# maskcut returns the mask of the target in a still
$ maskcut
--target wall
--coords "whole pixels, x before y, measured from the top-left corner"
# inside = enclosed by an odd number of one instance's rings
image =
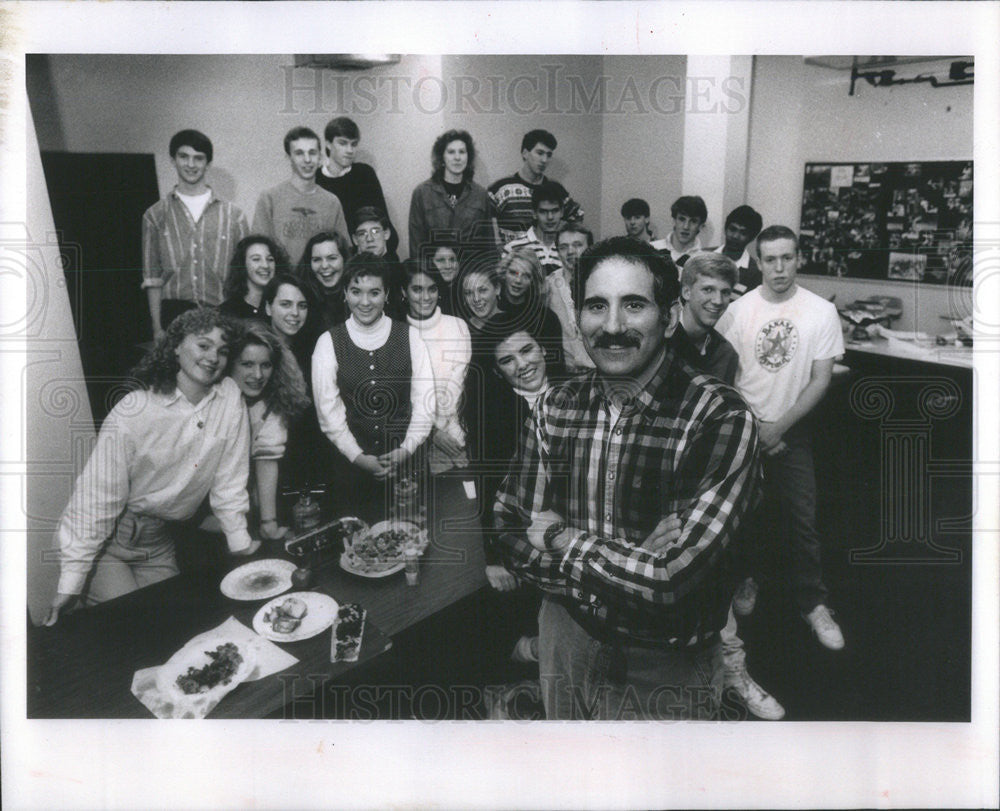
[[[603,167],[601,117],[587,112],[586,100],[603,72],[601,56],[448,56],[443,59],[442,74],[449,101],[445,113],[445,126],[468,129],[474,137],[478,153],[476,180],[485,186],[516,171],[521,165],[521,138],[531,129],[544,128],[556,135],[558,146],[546,172],[547,176],[562,183],[583,208],[587,224],[600,232]]]
[[[27,604],[33,623],[43,622],[58,580],[58,557],[52,552],[53,534],[57,521],[69,499],[74,480],[88,456],[95,434],[60,259],[59,247],[50,237],[55,229],[44,181],[39,152],[29,114],[25,155],[27,172],[27,233],[20,238],[28,237],[29,301],[25,334],[30,340],[26,360],[23,395],[27,410],[25,459],[29,461],[26,479],[27,577]],[[5,228],[4,242],[8,251],[17,240]]]
[[[857,85],[854,96],[848,96],[850,73],[806,65],[800,56],[762,56],[755,59],[751,109],[748,178],[748,202],[761,211],[766,224],[783,223],[797,230],[799,223],[804,163],[822,161],[876,161],[970,159],[973,153],[973,85],[935,89],[926,84],[874,88],[863,82]],[[971,313],[971,291],[884,281],[831,279],[804,275],[803,285],[825,296],[835,295],[839,304],[879,294],[898,296],[904,301],[904,314],[895,326],[904,330],[918,329],[934,334],[949,330],[939,315]],[[901,77],[942,68],[948,63],[928,63],[900,67]]]
[[[399,231],[405,256],[409,200],[413,187],[430,176],[430,147],[438,134],[451,127],[469,129],[478,145],[477,182],[485,185],[520,168],[520,139],[530,128],[548,128],[560,142],[547,174],[563,183],[584,207],[596,228],[600,225],[601,162],[601,117],[582,113],[576,86],[589,91],[602,71],[601,56],[521,57],[405,56],[399,64],[351,72],[294,67],[290,55],[211,56],[54,55],[32,61],[29,82],[42,148],[75,152],[153,152],[162,192],[177,182],[166,148],[170,135],[186,126],[201,129],[212,138],[215,152],[209,180],[219,193],[239,205],[251,219],[259,192],[287,178],[289,171],[282,145],[283,134],[294,125],[308,125],[319,133],[334,115],[350,115],[362,131],[359,159],[374,166],[383,184],[391,218]],[[213,93],[197,92],[210,76]]]
[[[665,237],[671,229],[670,205],[683,191],[684,101],[682,97],[686,79],[686,56],[669,55],[656,57],[604,56],[603,70],[609,81],[608,102],[604,118],[600,168],[603,176],[599,235],[608,236],[625,233],[620,211],[622,203],[633,196],[645,199],[651,206],[651,219],[657,238]],[[637,102],[628,102],[629,79],[637,90]]]

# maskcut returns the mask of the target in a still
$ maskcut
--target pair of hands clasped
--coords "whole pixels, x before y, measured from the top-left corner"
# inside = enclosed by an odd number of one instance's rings
[[[355,459],[353,463],[379,480],[383,480],[395,475],[403,463],[409,458],[409,454],[400,447],[394,450],[378,456],[363,453]]]

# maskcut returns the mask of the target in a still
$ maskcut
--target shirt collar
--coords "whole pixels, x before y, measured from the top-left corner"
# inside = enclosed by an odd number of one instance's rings
[[[208,202],[209,204],[219,199],[215,194],[211,186],[206,185],[206,188],[209,193],[209,198]],[[176,183],[170,192],[170,196],[180,201],[180,194]]]

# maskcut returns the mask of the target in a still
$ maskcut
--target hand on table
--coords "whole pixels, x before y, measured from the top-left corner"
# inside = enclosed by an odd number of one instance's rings
[[[242,556],[247,557],[253,555],[260,547],[262,543],[258,540],[252,540],[250,546],[240,550],[230,552],[235,556]]]
[[[260,535],[263,540],[272,541],[280,540],[288,534],[289,528],[279,524],[273,519],[269,521],[262,521],[260,525]]]
[[[677,514],[671,514],[661,520],[642,544],[641,548],[649,551],[656,552],[675,542],[680,537],[682,524]]]
[[[386,478],[389,474],[389,469],[380,461],[381,457],[376,457],[369,454],[362,454],[354,460],[354,464],[366,472],[372,475],[379,480]]]
[[[486,574],[489,582],[493,589],[501,592],[505,592],[515,590],[518,586],[518,581],[514,575],[501,565],[486,565]]]
[[[570,531],[565,526],[564,519],[553,511],[548,510],[532,515],[532,522],[526,530],[529,542],[540,551],[560,552],[568,545],[570,538]],[[557,533],[553,534],[550,530],[557,525],[561,527]]]
[[[55,625],[58,619],[60,611],[76,599],[77,595],[66,594],[62,593],[57,593],[54,598],[50,606],[49,612],[43,624],[46,626],[51,626]]]

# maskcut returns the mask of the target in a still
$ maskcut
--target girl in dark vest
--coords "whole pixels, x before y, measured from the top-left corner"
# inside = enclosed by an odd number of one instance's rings
[[[409,472],[411,458],[431,432],[435,413],[435,384],[429,352],[417,332],[406,323],[389,319],[384,312],[391,283],[391,269],[385,260],[366,252],[349,259],[345,271],[344,290],[350,315],[345,323],[336,325],[319,338],[312,359],[313,396],[321,429],[337,450],[342,474],[337,478],[342,507],[367,520],[385,518],[390,485],[398,475]]]

